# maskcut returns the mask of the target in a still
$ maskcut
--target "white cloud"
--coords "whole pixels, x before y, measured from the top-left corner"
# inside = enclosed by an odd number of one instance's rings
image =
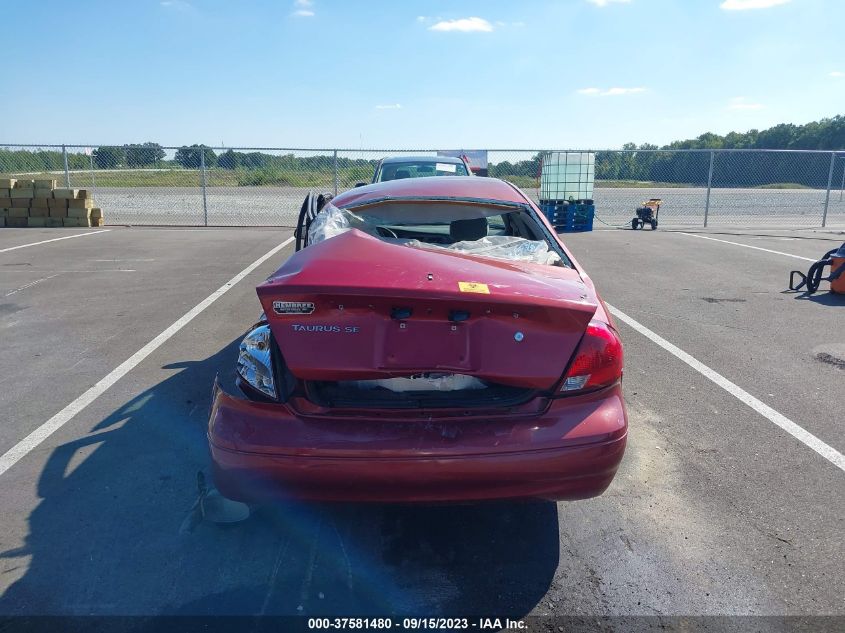
[[[402,108],[401,104],[397,103],[393,104],[380,104],[375,106],[375,109],[380,110],[397,110]]]
[[[594,96],[619,96],[646,92],[647,89],[643,87],[631,87],[627,88],[623,87],[614,87],[606,89],[605,90],[593,87],[576,90],[578,94]]]
[[[493,31],[493,25],[485,19],[478,17],[471,17],[458,19],[440,21],[429,27],[429,30],[447,32],[453,31],[462,32],[489,32]]]
[[[627,88],[615,87],[609,89],[602,94],[602,96],[615,96],[641,93],[646,91],[646,88],[642,87],[635,87]]]
[[[762,109],[766,106],[762,104],[753,102],[746,97],[739,96],[741,97],[735,97],[731,99],[727,107],[729,110],[744,111],[753,111]]]
[[[312,17],[316,14],[313,10],[313,0],[294,0],[293,4],[295,9],[290,15],[294,17]]]
[[[189,3],[183,0],[162,0],[159,5],[166,9],[170,9],[178,11],[188,11],[193,10],[193,6]]]
[[[720,9],[731,11],[738,11],[769,8],[780,5],[786,4],[792,0],[724,0],[720,5]]]
[[[612,3],[629,3],[631,0],[586,0],[589,2],[599,7],[604,7]]]
[[[421,16],[417,16],[416,19],[419,22],[424,22],[428,20],[429,19],[428,16],[424,16],[420,15]]]
[[[829,76],[837,78],[844,77],[845,77],[845,72],[839,71],[833,71],[829,73]]]

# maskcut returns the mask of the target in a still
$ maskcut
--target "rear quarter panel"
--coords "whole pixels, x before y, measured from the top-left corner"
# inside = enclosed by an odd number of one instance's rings
[[[615,324],[603,300],[596,289],[594,284],[586,271],[560,237],[560,236],[534,201],[513,183],[509,183],[524,199],[527,204],[534,210],[540,222],[542,222],[572,263],[574,268],[579,274],[581,278],[595,299],[598,307],[594,318],[601,320],[617,329]]]

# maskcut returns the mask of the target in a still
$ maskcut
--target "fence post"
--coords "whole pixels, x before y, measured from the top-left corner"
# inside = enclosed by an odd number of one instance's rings
[[[708,225],[708,221],[711,191],[715,152],[711,149],[710,156],[707,189],[705,206],[704,223],[705,229]]]
[[[840,196],[839,201],[842,202],[843,200],[843,192],[845,189],[845,163],[843,163],[843,169],[842,178],[840,186]],[[845,158],[844,154],[841,158]]]
[[[821,225],[823,229],[826,225],[826,220],[828,212],[829,202],[832,183],[836,153],[831,151],[831,156],[825,201],[823,215]]]
[[[95,176],[94,169],[94,165],[93,148],[89,148],[90,150],[89,155],[89,159],[91,174],[92,191],[95,196],[96,193]]]
[[[67,152],[66,146],[63,143],[62,148],[63,158],[65,178],[65,187],[70,189],[70,183],[69,168]]]
[[[207,184],[204,146],[199,148],[200,154],[201,181],[202,197],[203,206],[204,226],[208,226],[208,216],[207,203],[206,188]]]
[[[336,196],[338,193],[339,184],[338,163],[338,151],[335,149],[333,153],[333,172],[334,176],[333,180],[334,186],[334,195]]]

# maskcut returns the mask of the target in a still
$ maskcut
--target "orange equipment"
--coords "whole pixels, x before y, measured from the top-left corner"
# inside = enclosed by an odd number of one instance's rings
[[[831,293],[845,294],[845,242],[839,248],[830,251],[820,260],[812,265],[806,275],[798,271],[791,271],[789,290],[798,290],[806,286],[806,293],[815,293],[822,281],[829,281]],[[830,276],[822,278],[822,271],[826,265],[830,265]],[[800,278],[800,283],[795,284],[796,275]]]
[[[832,293],[845,294],[845,242],[838,251],[831,256],[831,272],[830,289]],[[838,278],[833,279],[833,275],[838,272]]]

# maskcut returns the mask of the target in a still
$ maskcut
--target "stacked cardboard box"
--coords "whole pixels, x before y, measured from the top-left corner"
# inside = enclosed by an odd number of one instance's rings
[[[85,189],[56,188],[56,179],[45,179],[25,180],[9,178],[0,178],[0,226],[17,227],[60,227],[64,226],[77,227],[102,226],[104,222],[102,210],[94,205],[93,195]]]

